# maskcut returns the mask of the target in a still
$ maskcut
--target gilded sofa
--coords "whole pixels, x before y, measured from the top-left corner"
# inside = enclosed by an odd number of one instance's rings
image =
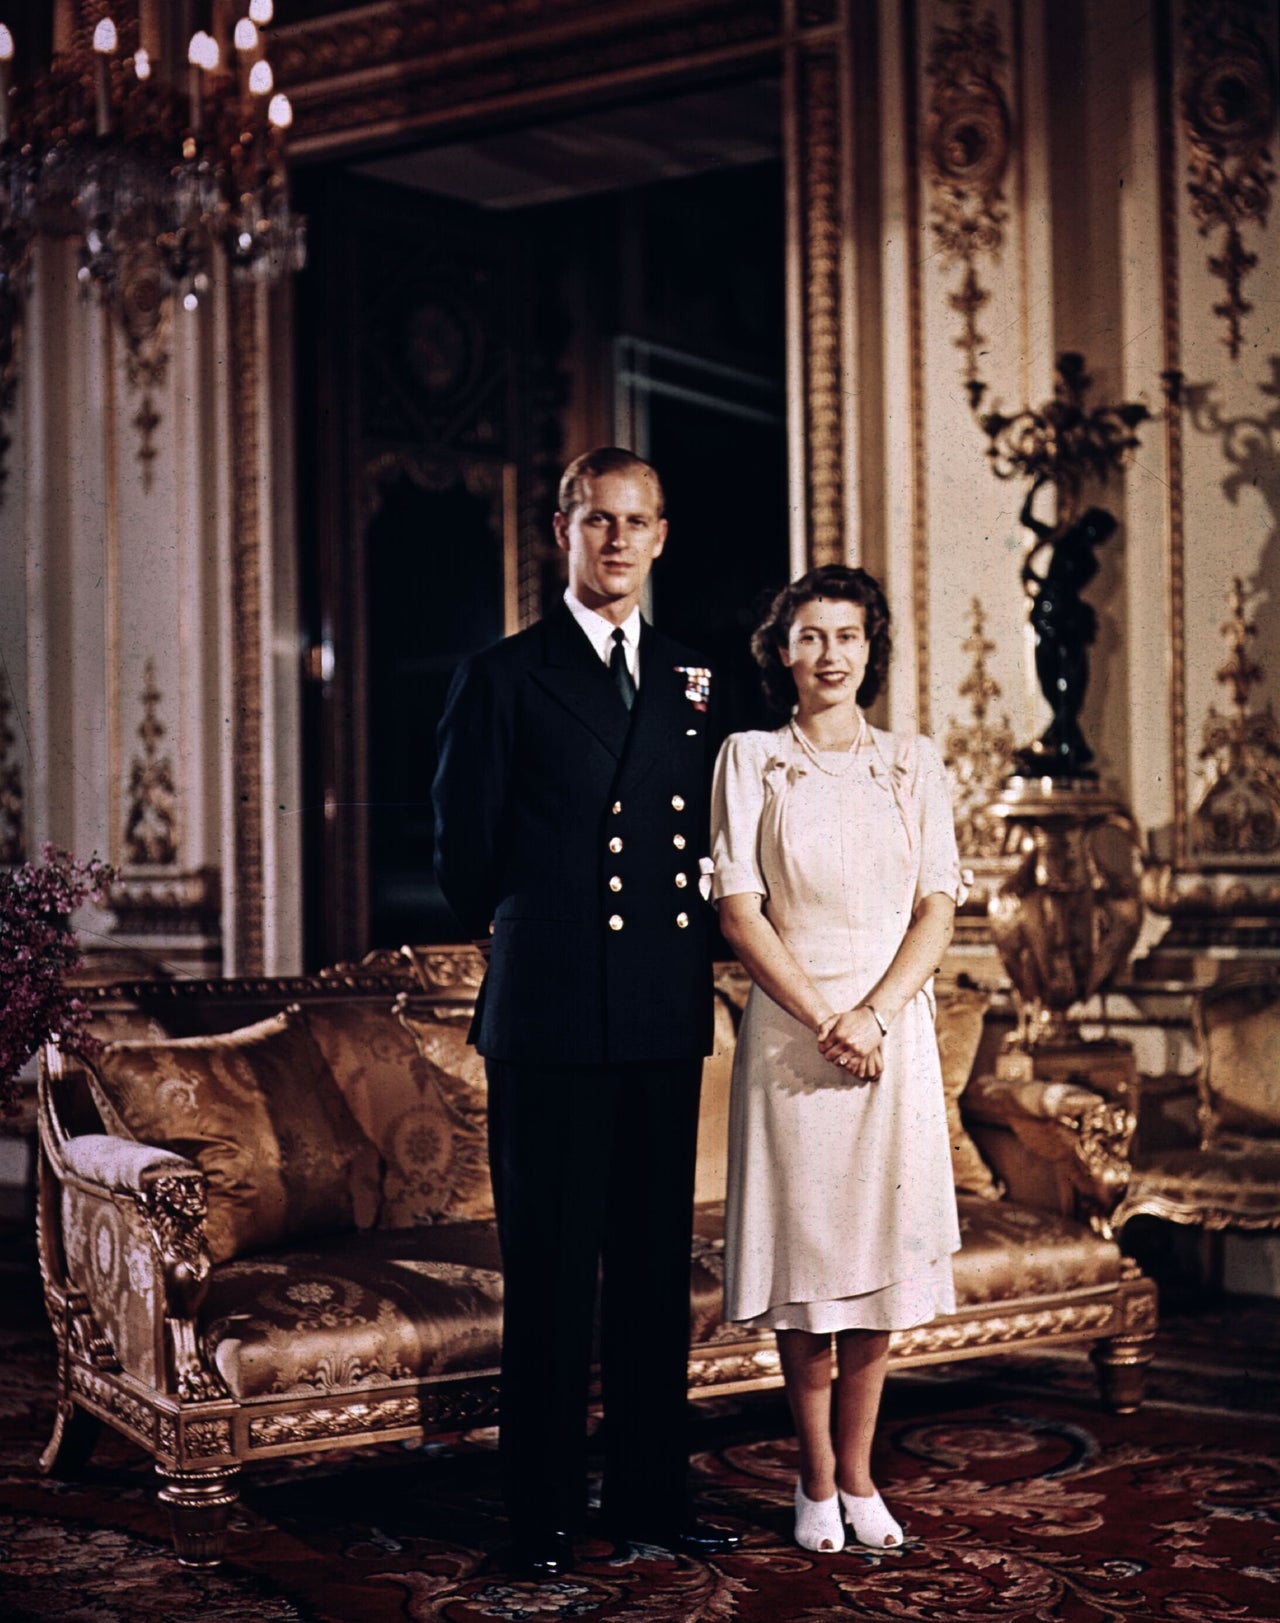
[[[107,1044],[90,1066],[47,1050],[39,1086],[39,1249],[47,1306],[58,1344],[56,1429],[41,1462],[53,1474],[75,1471],[105,1421],[153,1456],[181,1562],[212,1565],[220,1558],[241,1468],[277,1456],[406,1439],[490,1420],[495,1413],[502,1285],[485,1156],[483,1067],[465,1037],[482,966],[469,948],[393,953],[306,979],[143,982],[91,993],[95,1031]],[[956,1262],[957,1314],[894,1337],[892,1359],[899,1367],[1068,1342],[1090,1342],[1106,1402],[1123,1413],[1138,1405],[1155,1322],[1155,1290],[1112,1240],[1108,1215],[1124,1191],[1132,1117],[1125,1106],[1082,1087],[1008,1086],[970,1075],[982,1046],[986,995],[958,989],[940,999],[940,1025],[964,1243]],[[693,1398],[780,1384],[774,1340],[721,1321],[722,1218],[729,1067],[746,981],[735,965],[717,975],[717,1051],[705,1069],[691,1281]]]

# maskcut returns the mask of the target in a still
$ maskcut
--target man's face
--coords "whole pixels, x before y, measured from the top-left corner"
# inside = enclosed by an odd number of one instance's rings
[[[580,483],[581,499],[570,514],[556,513],[554,523],[557,544],[568,553],[570,587],[577,599],[619,625],[637,604],[655,558],[662,553],[667,533],[667,521],[659,515],[659,494],[656,480],[641,467],[586,477]]]

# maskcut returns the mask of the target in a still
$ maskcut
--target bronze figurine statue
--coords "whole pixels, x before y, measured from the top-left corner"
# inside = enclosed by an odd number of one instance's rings
[[[1015,754],[1015,770],[1026,776],[1094,778],[1093,755],[1080,729],[1079,715],[1088,681],[1088,648],[1096,637],[1097,613],[1079,594],[1097,573],[1096,551],[1118,528],[1114,516],[1096,506],[1056,528],[1034,517],[1033,501],[1045,478],[1035,482],[1023,505],[1020,521],[1038,537],[1023,565],[1021,578],[1032,603],[1029,619],[1035,634],[1035,662],[1039,685],[1052,711],[1052,720],[1040,738]],[[1049,557],[1039,573],[1037,566],[1047,548]]]

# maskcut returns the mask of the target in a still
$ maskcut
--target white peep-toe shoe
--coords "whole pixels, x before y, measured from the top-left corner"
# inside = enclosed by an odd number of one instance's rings
[[[840,1511],[840,1498],[837,1493],[824,1500],[810,1500],[804,1493],[801,1483],[797,1481],[795,1492],[795,1541],[801,1547],[817,1553],[837,1553],[845,1546],[845,1530]]]
[[[858,1543],[869,1548],[882,1549],[900,1546],[903,1541],[903,1529],[887,1508],[878,1490],[867,1496],[854,1495],[841,1489],[837,1492],[840,1504]]]

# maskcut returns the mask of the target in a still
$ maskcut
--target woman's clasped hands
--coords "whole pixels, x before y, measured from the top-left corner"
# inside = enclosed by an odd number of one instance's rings
[[[860,1005],[842,1012],[830,1014],[817,1027],[818,1047],[824,1058],[856,1078],[877,1079],[883,1072],[883,1033],[875,1016],[867,1005]]]

